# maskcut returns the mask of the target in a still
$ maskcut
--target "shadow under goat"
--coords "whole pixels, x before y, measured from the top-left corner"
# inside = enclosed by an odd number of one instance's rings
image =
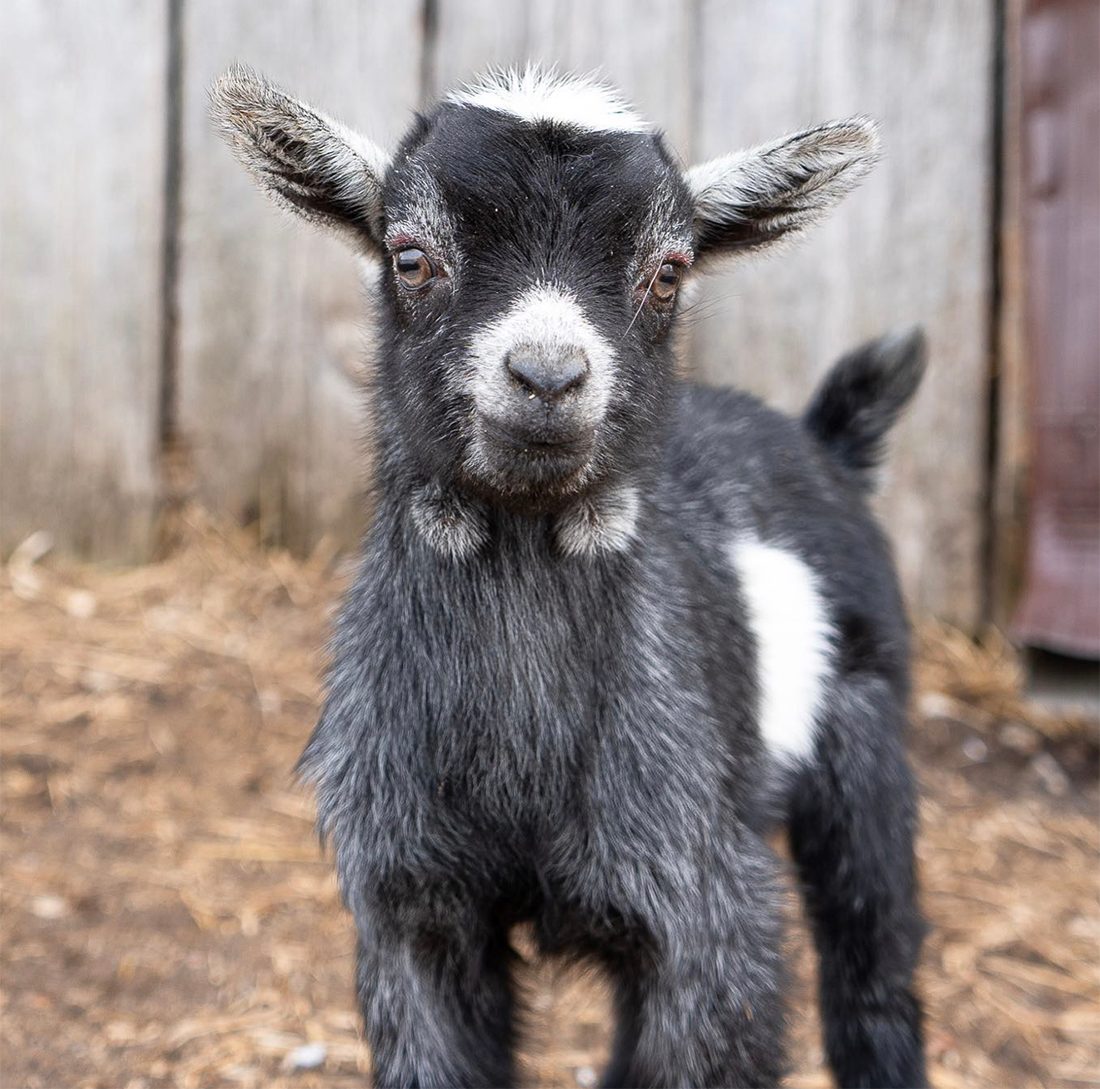
[[[818,947],[826,1053],[843,1086],[923,1086],[921,1008],[911,982],[924,928],[915,903],[913,786],[902,745],[908,694],[908,633],[889,549],[864,499],[885,434],[920,382],[925,351],[917,332],[860,347],[834,367],[801,420],[790,419],[737,392],[696,388],[677,379],[670,341],[681,283],[724,257],[764,248],[811,224],[855,185],[876,161],[877,133],[865,118],[835,122],[681,171],[656,131],[607,86],[539,70],[493,72],[419,116],[393,156],[241,67],[214,85],[212,110],[235,152],[273,199],[386,262],[380,281],[381,336],[373,402],[377,500],[358,575],[337,624],[325,708],[301,764],[317,788],[320,828],[333,842],[343,895],[359,929],[358,992],[378,1086],[511,1086],[519,1005],[512,981],[511,927],[531,922],[541,952],[589,959],[613,984],[616,1030],[607,1086],[752,1086],[777,1084],[784,1069],[778,866],[763,837],[784,820]]]

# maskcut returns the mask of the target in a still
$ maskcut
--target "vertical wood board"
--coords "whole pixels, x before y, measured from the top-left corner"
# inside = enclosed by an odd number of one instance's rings
[[[363,363],[367,330],[359,264],[340,244],[277,210],[261,195],[221,141],[207,115],[207,88],[234,60],[250,64],[293,93],[389,147],[405,129],[418,103],[421,62],[421,20],[419,4],[352,0],[233,0],[188,0],[184,17],[183,160],[179,282],[180,330],[179,353],[180,432],[191,451],[200,493],[216,510],[245,521],[259,520],[263,538],[306,551],[328,532],[352,539],[362,516]]]
[[[431,39],[426,45],[425,70],[427,74],[425,97],[428,103],[462,83],[473,79],[490,66],[522,65],[528,58],[527,35],[529,8],[527,0],[501,3],[496,0],[437,0],[435,23]]]
[[[734,268],[711,284],[697,310],[696,356],[699,373],[710,381],[743,385],[786,409],[798,409],[831,361],[859,340],[919,322],[928,332],[931,352],[928,378],[907,418],[899,427],[885,474],[881,510],[895,544],[904,582],[915,605],[972,628],[981,608],[991,304],[991,203],[994,0],[940,0],[919,4],[898,0],[782,0],[764,5],[703,0],[699,61],[705,75],[695,151],[703,159],[829,119],[864,113],[881,124],[885,157],[874,173],[829,219],[796,245],[768,259]]]
[[[150,555],[156,510],[167,35],[166,4],[107,0],[92,5],[73,0],[6,0],[0,7],[0,136],[5,152],[0,178],[0,466],[0,550],[7,551],[34,530],[49,530],[62,550],[111,561],[134,561]]]
[[[1004,11],[1004,43],[1002,104],[1001,191],[999,233],[999,295],[995,386],[996,436],[991,494],[990,621],[1007,629],[1020,595],[1026,557],[1028,468],[1031,457],[1027,407],[1029,397],[1028,348],[1025,323],[1026,287],[1024,244],[1023,97],[1021,34],[1025,0],[1006,0]]]

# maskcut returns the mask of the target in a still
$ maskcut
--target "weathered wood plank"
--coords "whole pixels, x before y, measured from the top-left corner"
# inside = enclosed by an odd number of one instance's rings
[[[991,164],[993,0],[942,0],[918,5],[901,0],[785,0],[760,6],[703,0],[699,63],[704,74],[696,153],[705,158],[828,118],[866,112],[881,121],[886,157],[875,173],[832,219],[797,247],[757,266],[740,266],[709,287],[696,331],[698,369],[709,381],[741,383],[787,409],[801,405],[824,367],[854,342],[900,325],[921,322],[931,337],[931,369],[924,389],[896,439],[881,504],[912,602],[970,628],[978,621],[981,597],[990,322]]]
[[[526,0],[517,0],[503,4],[496,0],[442,0],[436,7],[436,17],[425,66],[427,73],[426,97],[430,101],[461,83],[479,75],[489,66],[521,65],[528,59],[527,34],[529,12]]]
[[[1027,297],[1024,259],[1025,201],[1023,142],[1023,78],[1022,29],[1025,0],[1007,0],[1005,7],[1002,115],[1000,253],[1000,297],[996,360],[996,440],[991,499],[991,525],[990,620],[1007,629],[1020,596],[1026,558],[1028,469],[1031,458],[1027,405],[1029,355],[1025,322]]]
[[[179,403],[181,436],[190,446],[200,493],[216,510],[246,521],[258,519],[264,537],[305,551],[327,532],[351,539],[362,516],[362,467],[358,441],[362,426],[363,299],[353,258],[336,243],[284,218],[264,200],[226,150],[206,117],[206,92],[211,80],[235,59],[254,65],[293,92],[385,144],[402,133],[418,103],[421,72],[421,20],[419,4],[353,0],[234,0],[188,0],[184,18],[183,165],[179,282]]]
[[[74,0],[8,0],[0,6],[0,112],[4,161],[0,176],[0,375],[4,422],[0,434],[0,546],[5,552],[34,530],[49,529],[61,549],[116,562],[146,558],[152,545],[157,496],[157,434],[161,313],[160,271],[166,113],[166,5],[130,0],[107,0],[91,5]]]

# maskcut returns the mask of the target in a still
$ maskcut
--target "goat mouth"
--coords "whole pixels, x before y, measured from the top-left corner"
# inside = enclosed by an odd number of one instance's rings
[[[560,432],[550,429],[531,430],[512,426],[482,415],[479,420],[483,433],[494,442],[507,449],[533,458],[568,461],[573,461],[586,457],[591,453],[594,443],[594,432],[590,430]]]
[[[476,421],[476,435],[465,460],[464,473],[473,489],[488,498],[513,508],[533,511],[552,510],[584,487],[592,472],[596,448],[596,429],[581,431],[519,428],[479,414]]]

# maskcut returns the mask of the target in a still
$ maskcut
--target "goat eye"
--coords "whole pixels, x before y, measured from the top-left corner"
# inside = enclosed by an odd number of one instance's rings
[[[671,262],[666,262],[660,266],[650,288],[651,295],[659,302],[670,302],[674,297],[678,289],[682,275],[682,266]]]
[[[422,250],[415,248],[406,248],[399,251],[394,257],[394,268],[403,285],[411,289],[417,289],[422,287],[437,276],[437,271],[431,260]]]

